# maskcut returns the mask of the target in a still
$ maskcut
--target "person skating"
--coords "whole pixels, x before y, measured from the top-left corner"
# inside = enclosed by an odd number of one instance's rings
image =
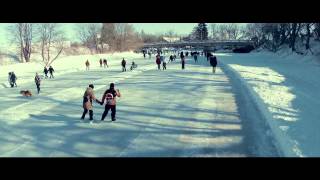
[[[48,71],[47,67],[44,67],[44,71],[43,71],[45,75],[45,78],[49,78],[48,77],[47,73],[48,75]]]
[[[101,57],[99,61],[100,67],[102,67],[103,60],[102,62],[102,60]]]
[[[110,86],[111,87],[107,90],[105,92],[103,96],[101,101],[101,105],[103,105],[106,100],[105,110],[102,115],[101,120],[102,121],[104,120],[107,115],[109,110],[111,109],[111,117],[112,121],[116,121],[116,96],[121,97],[121,95],[119,89],[115,90],[114,85],[114,83],[111,83]]]
[[[93,100],[100,104],[101,104],[101,101],[100,101],[95,97],[93,89],[94,89],[94,85],[92,84],[90,84],[88,88],[86,90],[83,96],[83,115],[82,113],[81,119],[84,119],[88,111],[89,111],[89,119],[92,123],[93,117],[93,107],[92,102]]]
[[[108,68],[107,60],[105,58],[103,61],[104,67],[105,69],[107,65]]]
[[[87,72],[89,70],[89,66],[90,66],[89,60],[88,59],[85,63],[86,67]]]
[[[11,87],[14,87],[14,84],[17,88],[17,86],[16,82],[17,78],[14,72],[11,72],[11,77],[10,75],[11,83],[12,83]]]
[[[35,78],[35,82],[37,89],[38,95],[40,93],[40,89],[41,79],[39,75],[37,74],[39,73],[36,73]]]
[[[183,52],[180,53],[180,56],[181,60],[183,56],[184,58],[184,56]]]
[[[169,59],[171,63],[172,61],[173,63],[173,55],[170,55]]]
[[[182,55],[181,59],[182,69],[185,69],[185,57]]]
[[[148,55],[149,55],[149,59],[151,59],[151,52],[149,50]]]
[[[165,58],[163,58],[162,64],[163,70],[166,70],[166,67],[167,63]]]
[[[11,80],[11,75],[12,75],[10,71],[8,74],[8,81],[10,85],[11,88],[14,86]]]
[[[123,59],[121,63],[122,67],[122,72],[125,72],[126,70],[126,62],[124,58]]]
[[[158,70],[160,70],[160,67],[161,61],[159,53],[156,57],[156,63],[158,67]]]
[[[133,61],[131,66],[130,69],[131,71],[136,68],[137,68],[137,64]]]
[[[194,53],[193,55],[195,63],[197,63],[197,53]]]
[[[54,78],[53,74],[54,70],[52,66],[49,67],[50,78]]]
[[[215,73],[217,64],[217,60],[216,56],[211,56],[209,57],[210,59],[210,65],[211,65],[213,69],[212,68],[213,73]]]

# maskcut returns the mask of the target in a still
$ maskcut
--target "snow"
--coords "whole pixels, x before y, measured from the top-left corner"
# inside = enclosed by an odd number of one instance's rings
[[[318,129],[320,113],[318,110],[320,96],[319,92],[320,86],[320,82],[318,78],[320,74],[319,57],[315,55],[297,55],[284,50],[276,54],[268,52],[259,52],[247,54],[217,54],[219,60],[231,71],[230,75],[239,76],[244,86],[248,86],[248,91],[259,110],[264,116],[272,131],[272,134],[277,141],[278,148],[282,151],[283,155],[293,157],[316,156],[320,156],[320,133]]]
[[[199,63],[194,63],[190,56],[187,58],[186,69],[182,71],[179,61],[172,63],[167,63],[167,71],[160,71],[156,68],[154,57],[143,59],[141,54],[123,53],[125,54],[76,56],[62,58],[53,64],[56,71],[55,79],[44,79],[41,88],[41,93],[30,98],[24,98],[18,93],[22,89],[28,89],[35,93],[36,89],[33,81],[34,71],[41,71],[43,67],[34,63],[2,66],[7,72],[1,71],[0,77],[5,83],[8,70],[14,69],[18,77],[18,88],[3,88],[0,92],[1,109],[0,114],[0,156],[7,157],[52,157],[71,156],[100,157],[104,156],[113,157],[135,157],[139,156],[150,157],[170,157],[179,156],[214,157],[229,156],[234,157],[257,156],[278,156],[276,149],[272,148],[271,138],[261,136],[268,132],[268,128],[251,121],[260,115],[251,109],[252,114],[248,115],[243,107],[251,107],[252,103],[244,95],[229,77],[218,67],[215,75],[213,74],[208,62],[203,58],[199,58]],[[98,122],[105,107],[94,103],[94,124],[79,120],[82,112],[82,95],[88,84],[93,83],[96,96],[100,98],[111,82],[115,83],[123,96],[117,100],[117,122],[110,122],[110,111],[105,122]],[[120,64],[122,57],[128,59],[128,65],[133,60],[138,64],[138,68],[132,71],[121,72]],[[107,57],[110,67],[106,69],[100,68],[98,63],[99,57]],[[84,62],[88,57],[93,66],[90,71],[85,71]]]

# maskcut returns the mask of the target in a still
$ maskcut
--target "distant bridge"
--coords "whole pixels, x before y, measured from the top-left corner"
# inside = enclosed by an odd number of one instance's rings
[[[184,48],[188,47],[193,48],[212,49],[229,48],[235,48],[244,47],[249,45],[254,46],[254,41],[244,40],[218,41],[208,40],[206,41],[187,41],[171,42],[151,43],[145,43],[142,48],[171,48],[169,47],[178,48]]]

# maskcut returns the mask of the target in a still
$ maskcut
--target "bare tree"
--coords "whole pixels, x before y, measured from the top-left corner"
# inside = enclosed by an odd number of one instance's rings
[[[60,32],[58,29],[58,24],[54,23],[46,23],[42,24],[38,24],[38,32],[42,59],[45,66],[48,66],[54,62],[59,56],[62,52],[64,48],[64,37],[61,30]],[[54,57],[51,53],[55,53]]]
[[[113,50],[115,49],[116,43],[116,38],[115,23],[103,23],[101,31],[101,42],[109,45],[110,49]]]
[[[32,51],[32,47],[33,29],[33,24],[29,23],[16,23],[8,28],[12,35],[12,42],[16,44],[19,48],[20,60],[22,62],[30,62],[30,59]]]
[[[103,48],[102,43],[99,38],[99,36],[101,32],[101,25],[96,23],[92,23],[88,24],[79,24],[77,27],[78,36],[82,43],[92,51],[93,48],[95,51],[96,52],[103,51]],[[99,49],[99,44],[102,47],[100,48]]]

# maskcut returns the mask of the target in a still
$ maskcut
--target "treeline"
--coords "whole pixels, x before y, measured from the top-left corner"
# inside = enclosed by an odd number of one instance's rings
[[[278,51],[283,45],[287,45],[293,51],[297,51],[297,45],[303,45],[305,50],[309,50],[312,52],[310,43],[311,39],[320,41],[320,23],[260,23],[238,24],[235,23],[211,24],[207,27],[206,23],[199,23],[190,34],[182,39],[186,41],[195,40],[253,40],[256,47],[262,47],[274,52]]]

